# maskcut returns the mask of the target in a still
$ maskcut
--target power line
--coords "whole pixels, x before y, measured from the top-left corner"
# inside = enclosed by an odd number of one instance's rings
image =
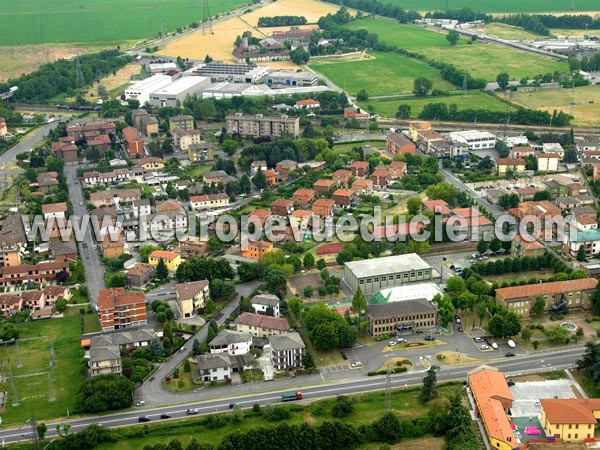
[[[210,34],[213,34],[211,15],[210,17],[209,3],[208,0],[204,0],[203,3],[202,19],[201,26],[202,34],[206,34],[207,30]]]
[[[14,381],[13,373],[12,372],[12,368],[9,368],[9,372],[11,389],[13,399],[12,400],[12,406],[15,407],[19,406],[19,404],[20,404],[18,400],[17,393]]]
[[[386,380],[385,401],[385,411],[387,412],[391,412],[392,408],[391,393],[391,376],[392,370],[391,365],[388,364],[388,366],[386,374]]]

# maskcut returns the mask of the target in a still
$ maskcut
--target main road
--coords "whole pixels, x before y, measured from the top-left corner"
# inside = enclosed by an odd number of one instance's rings
[[[136,425],[140,416],[148,416],[152,421],[160,419],[161,414],[169,414],[173,420],[186,417],[187,408],[197,408],[200,414],[209,414],[229,411],[231,403],[244,408],[250,408],[255,404],[265,405],[281,403],[281,386],[278,382],[287,380],[276,380],[272,382],[234,387],[206,389],[194,394],[196,400],[186,403],[145,409],[129,410],[108,415],[82,418],[49,424],[46,437],[56,437],[55,425],[59,423],[70,423],[72,432],[80,431],[92,424],[99,424],[108,428]],[[362,370],[348,372],[353,378],[342,380],[337,376],[324,384],[320,374],[297,378],[287,390],[301,389],[303,394],[302,403],[339,395],[350,395],[382,390],[386,389],[386,377],[366,377]],[[557,370],[573,367],[582,354],[584,346],[578,345],[572,347],[547,353],[536,352],[515,358],[500,358],[487,364],[498,368],[506,374],[514,376],[535,368],[541,371]],[[438,381],[465,380],[468,372],[478,365],[469,365],[460,367],[444,366],[438,373]],[[32,438],[32,427],[24,426],[19,428],[10,428],[0,431],[0,438],[5,444]],[[391,376],[391,387],[396,388],[421,384],[424,374],[423,370]],[[260,386],[264,392],[251,392],[257,390]]]
[[[56,122],[41,126],[30,133],[14,146],[0,155],[0,168],[10,162],[16,162],[16,156],[20,153],[24,153],[28,152],[35,147],[35,145],[46,137],[50,131],[56,127],[58,123]]]

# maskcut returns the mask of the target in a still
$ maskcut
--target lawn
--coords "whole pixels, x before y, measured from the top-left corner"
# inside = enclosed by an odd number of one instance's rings
[[[579,0],[574,3],[570,0],[522,1],[524,0],[480,0],[475,3],[471,0],[454,0],[448,4],[451,10],[455,10],[466,8],[470,8],[477,11],[498,13],[505,12],[558,12],[560,11],[573,13],[571,6],[575,4],[575,11],[585,12],[586,11],[598,11],[598,4],[597,0]],[[446,10],[448,3],[444,0],[388,0],[388,3],[399,5],[406,10],[412,10],[422,11],[433,10]]]
[[[145,436],[133,438],[137,435],[128,428],[116,431],[122,436],[127,434],[131,438],[123,438],[115,443],[105,444],[95,447],[98,450],[129,450],[140,449],[149,444],[167,443],[176,437],[185,446],[194,438],[201,443],[206,442],[217,444],[225,435],[237,430],[243,431],[260,426],[272,426],[274,422],[267,422],[261,417],[261,413],[244,410],[244,420],[238,424],[227,423],[224,427],[214,429],[210,429],[203,424],[205,419],[200,417],[192,417],[168,423],[152,422],[146,425],[148,431]],[[368,423],[374,421],[384,413],[384,391],[353,396],[354,402],[354,413],[349,417],[338,420],[355,424]],[[417,400],[421,389],[420,386],[410,388],[393,390],[391,395],[392,401],[392,409],[399,417],[412,417],[426,415],[429,408],[435,408],[440,400],[433,401],[428,406],[424,406]],[[284,405],[292,412],[292,417],[285,423],[294,424],[308,423],[315,424],[332,419],[331,411],[337,399],[333,398],[307,404]],[[462,383],[449,383],[437,385],[438,396],[442,399],[458,391],[464,392]],[[372,443],[368,448],[379,448]],[[423,437],[424,442],[432,437]],[[427,448],[415,446],[414,448]]]
[[[587,127],[600,125],[600,89],[596,86],[585,86],[572,89],[562,89],[549,91],[533,92],[519,92],[511,93],[509,100],[514,103],[528,108],[546,110],[546,111],[561,110],[571,115],[571,99],[573,99],[572,114],[575,118],[573,125],[578,126]]]
[[[359,90],[366,89],[370,96],[392,95],[412,92],[414,79],[418,77],[425,77],[433,81],[433,88],[447,90],[452,88],[451,84],[441,78],[439,71],[420,61],[397,54],[389,53],[373,52],[349,61],[330,58],[310,61],[310,67],[324,75],[337,85],[345,90],[351,95],[355,96]]]
[[[484,28],[477,29],[484,32],[489,35],[493,35],[502,39],[540,39],[541,36],[530,32],[520,27],[502,23],[487,23]]]
[[[13,406],[14,398],[10,380],[7,384],[8,399],[6,412],[2,416],[2,424],[19,424],[30,418],[34,412],[36,420],[55,418],[67,415],[67,411],[73,411],[75,404],[75,397],[83,380],[80,361],[83,356],[80,345],[80,317],[69,317],[68,318],[29,322],[17,325],[20,332],[20,339],[18,349],[18,358],[16,345],[0,347],[1,368],[3,376],[11,368],[19,406]],[[55,367],[52,371],[52,384],[55,400],[49,401],[49,379],[51,355],[50,347],[53,343],[55,358]]]
[[[426,104],[437,103],[456,104],[458,110],[473,109],[484,109],[492,111],[505,111],[507,105],[494,96],[486,94],[482,92],[469,92],[466,97],[461,95],[416,98],[416,97],[385,99],[376,99],[365,102],[361,102],[360,106],[365,109],[386,117],[395,117],[399,105],[406,104],[411,106],[411,117],[416,118]]]
[[[45,43],[96,42],[136,39],[143,39],[186,26],[195,21],[202,21],[202,3],[192,0],[105,0],[101,2],[87,2],[80,0],[54,0],[50,2],[43,0],[18,1],[0,0],[0,45],[19,45]],[[251,2],[244,0],[209,0],[209,9],[212,16],[240,7]]]

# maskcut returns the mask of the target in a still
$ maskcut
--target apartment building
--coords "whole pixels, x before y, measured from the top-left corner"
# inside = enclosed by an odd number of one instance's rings
[[[290,117],[285,115],[277,116],[268,116],[261,114],[252,115],[248,114],[236,113],[227,115],[226,120],[227,130],[228,134],[239,134],[243,136],[262,137],[271,136],[275,137],[286,136],[298,137],[300,133],[299,122],[299,117]]]
[[[137,292],[127,291],[122,288],[112,288],[100,290],[98,298],[98,311],[103,331],[115,330],[132,326],[146,324],[146,315],[145,294],[142,292]]]

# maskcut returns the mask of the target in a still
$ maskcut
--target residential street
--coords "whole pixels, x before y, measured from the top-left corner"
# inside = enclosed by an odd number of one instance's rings
[[[16,155],[20,153],[27,152],[34,147],[36,143],[45,138],[49,131],[55,128],[59,123],[55,122],[50,124],[46,124],[38,128],[23,139],[16,145],[2,154],[0,156],[0,168],[10,162],[16,162]]]

